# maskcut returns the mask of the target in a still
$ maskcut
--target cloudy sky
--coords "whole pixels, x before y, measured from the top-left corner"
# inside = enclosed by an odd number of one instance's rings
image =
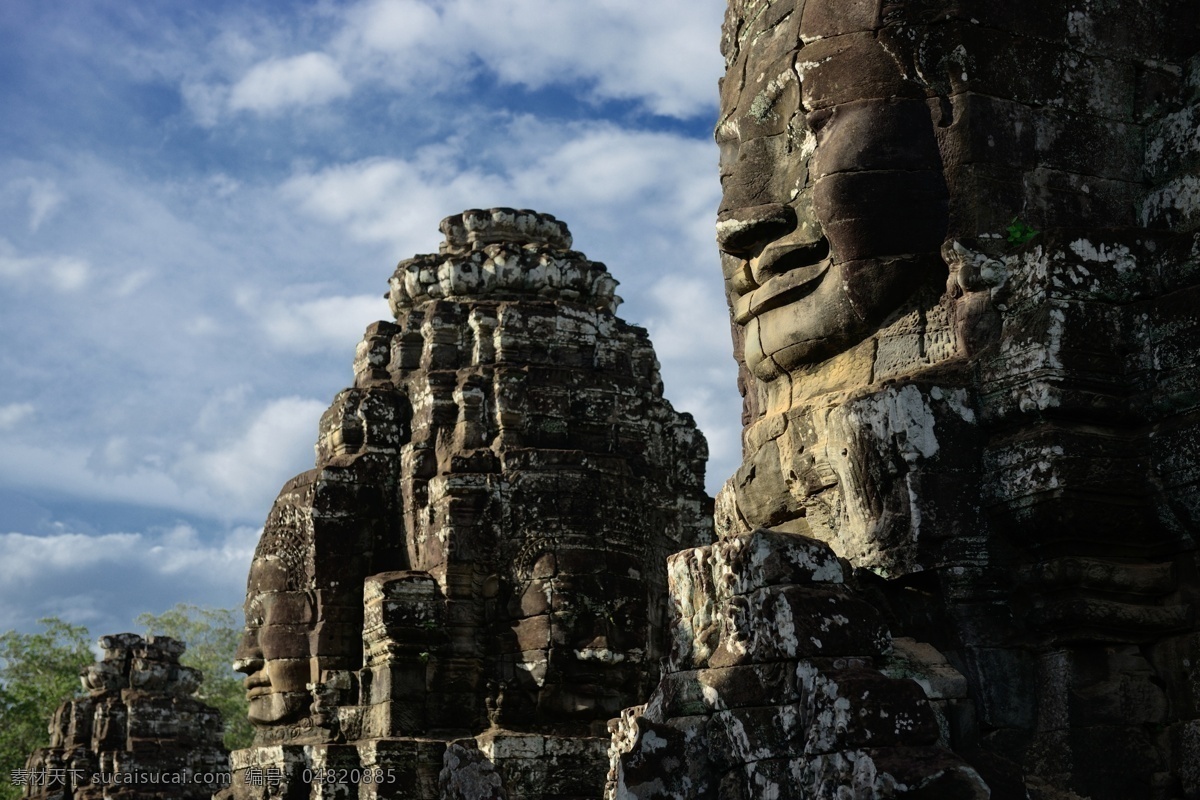
[[[103,634],[131,628],[134,615],[186,602],[228,607],[240,604],[250,554],[272,499],[284,480],[310,466],[318,416],[350,378],[354,348],[366,323],[390,317],[381,296],[397,260],[437,248],[439,219],[469,207],[529,206],[567,221],[579,250],[607,265],[621,283],[622,317],[650,328],[671,402],[695,415],[711,442],[710,493],[737,464],[738,403],[712,229],[719,191],[713,143],[721,0],[408,0],[164,3],[123,0],[6,0],[0,4],[0,476],[0,629],[35,630],[37,618],[54,614]]]

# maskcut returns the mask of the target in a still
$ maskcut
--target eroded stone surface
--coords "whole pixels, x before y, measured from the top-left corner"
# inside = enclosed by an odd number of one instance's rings
[[[675,412],[663,397],[658,365],[645,332],[614,317],[616,284],[604,267],[575,252],[565,223],[530,210],[472,210],[444,220],[441,252],[400,262],[388,295],[397,320],[372,324],[355,354],[355,385],[339,394],[319,424],[316,468],[286,484],[270,514],[251,569],[247,595],[247,636],[239,655],[257,730],[256,748],[235,754],[234,797],[337,795],[353,789],[381,798],[599,798],[606,768],[607,720],[650,694],[665,654],[666,556],[711,539],[711,502],[702,491],[705,442],[688,415]],[[248,771],[267,762],[288,774],[287,789],[246,786]],[[300,785],[327,761],[360,776],[337,785]]]
[[[904,643],[900,654],[852,653],[895,677],[913,677],[930,697],[941,741],[979,768],[996,797],[1180,798],[1196,792],[1189,756],[1197,711],[1189,696],[1198,586],[1195,536],[1200,527],[1200,369],[1196,357],[1200,147],[1195,132],[1200,90],[1200,8],[1183,2],[925,2],[730,0],[721,42],[726,64],[717,129],[723,190],[717,229],[744,401],[743,464],[716,500],[716,532],[733,542],[761,527],[824,541],[857,572],[837,592],[872,605]],[[729,743],[705,754],[702,766],[659,777],[664,751],[678,759],[704,730],[704,674],[718,664],[745,671],[755,659],[801,657],[782,644],[798,626],[791,601],[812,588],[769,592],[743,607],[702,550],[676,556],[671,572],[677,608],[673,669],[643,713],[622,718],[609,790],[634,796],[887,796],[912,790],[903,749],[862,747],[867,761],[848,751],[799,764],[778,743],[778,718],[756,717],[763,735],[744,755],[756,772],[713,774],[728,765]],[[796,693],[791,680],[751,681],[773,707]]]
[[[912,797],[987,798],[988,788],[976,772],[945,746],[944,721],[914,678],[934,671],[952,686],[965,683],[932,646],[904,642],[909,674],[892,678],[879,670],[893,644],[877,609],[857,598],[845,583],[843,569],[828,546],[814,539],[761,530],[675,555],[671,560],[672,627],[678,638],[664,677],[646,705],[629,709],[611,724],[610,766],[606,797],[612,800],[706,798]],[[774,549],[781,563],[766,577],[755,555]],[[699,597],[710,606],[704,614],[696,614]],[[746,587],[742,593],[730,593],[727,587]]]
[[[81,800],[162,798],[201,800],[222,787],[228,775],[228,755],[222,743],[223,726],[220,712],[192,696],[203,681],[199,670],[178,663],[186,644],[168,637],[124,633],[100,637],[101,661],[81,667],[80,676],[86,696],[62,702],[50,722],[51,745],[33,752],[25,766],[28,778],[23,796],[32,800]]]

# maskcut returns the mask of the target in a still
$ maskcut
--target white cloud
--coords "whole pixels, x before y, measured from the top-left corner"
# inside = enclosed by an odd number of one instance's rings
[[[429,242],[431,230],[436,237],[436,217],[472,207],[505,204],[501,199],[514,197],[505,179],[463,166],[455,171],[448,160],[433,167],[419,158],[411,161],[391,158],[373,158],[354,163],[329,167],[313,173],[296,175],[283,186],[283,196],[314,217],[337,224],[353,238],[367,242],[387,243],[405,258],[424,245],[416,244],[422,241]],[[435,218],[430,226],[431,211]]]
[[[235,35],[225,30],[210,46],[226,55],[223,66],[215,55],[207,68],[186,70],[180,82],[185,101],[197,121],[208,128],[217,124],[225,111],[277,112],[287,108],[320,106],[358,90],[384,87],[401,93],[411,103],[426,103],[442,91],[459,91],[482,72],[502,83],[536,90],[551,86],[567,87],[594,100],[633,101],[654,114],[683,118],[712,113],[715,103],[715,84],[723,69],[717,42],[725,3],[720,0],[595,0],[586,4],[555,0],[509,0],[503,4],[484,0],[366,0],[335,11],[333,29],[322,35],[324,24],[297,34],[311,50],[301,55],[285,56],[278,51],[288,45],[288,38],[262,29]]]
[[[257,65],[232,87],[229,97],[229,107],[234,110],[248,110],[266,113],[277,112],[286,108],[321,105],[349,94],[352,87],[342,75],[338,65],[325,53],[311,52],[289,58],[270,60]],[[201,108],[205,108],[205,100],[200,97]]]
[[[214,514],[213,500],[197,487],[184,488],[155,464],[147,462],[132,464],[123,462],[109,463],[109,457],[121,456],[119,438],[105,441],[95,446],[83,445],[57,446],[44,442],[27,444],[14,438],[0,445],[0,480],[5,486],[41,489],[67,489],[73,497],[84,500],[99,500]],[[112,442],[114,450],[107,449]]]
[[[242,526],[204,536],[186,522],[141,532],[119,532],[96,535],[75,532],[60,523],[60,532],[36,536],[18,532],[0,533],[0,616],[0,629],[31,629],[36,618],[56,615],[73,623],[88,625],[95,636],[131,629],[134,617],[141,612],[160,612],[180,601],[219,607],[236,606],[241,600],[250,561],[261,529]]]
[[[727,307],[722,296],[718,292],[722,289],[719,276],[704,280],[684,274],[665,277],[657,281],[651,289],[651,298],[662,314],[650,319],[646,323],[660,360],[678,360],[682,361],[711,360],[715,354],[723,354],[731,348],[731,343]],[[731,355],[728,363],[733,363]]]
[[[29,220],[29,228],[30,232],[36,232],[41,226],[61,205],[65,201],[66,197],[59,189],[54,181],[43,179],[29,178],[20,182],[26,187],[28,192]]]
[[[11,403],[6,405],[0,405],[0,430],[4,430],[12,428],[33,415],[35,409],[33,405],[29,403]]]
[[[674,275],[660,279],[651,289],[653,316],[645,322],[660,361],[664,385],[676,408],[692,413],[708,441],[710,454],[707,470],[707,483],[711,492],[735,471],[741,460],[740,444],[741,418],[740,398],[733,389],[736,385],[736,366],[733,359],[727,308],[723,297],[721,277],[713,270],[711,275]]]
[[[103,474],[129,474],[137,471],[142,464],[128,437],[123,435],[111,436],[93,450],[88,460],[88,467],[94,471]]]
[[[198,79],[185,79],[181,85],[180,91],[185,104],[198,124],[209,129],[217,125],[225,108],[229,101],[229,87],[222,84],[210,84]]]
[[[311,466],[318,421],[327,404],[309,399],[285,396],[244,413],[245,399],[220,403],[209,413],[202,413],[191,432],[176,433],[171,440],[152,439],[158,449],[146,450],[146,439],[113,434],[90,446],[57,446],[40,441],[30,445],[14,437],[0,444],[0,485],[41,491],[67,487],[74,498],[96,501],[122,503],[199,515],[209,519],[253,520],[264,516],[279,488],[290,477]]]
[[[54,284],[60,289],[67,291],[74,291],[83,287],[87,281],[90,266],[86,261],[72,258],[54,258],[45,263],[45,267]]]
[[[325,350],[351,354],[356,343],[361,339],[366,325],[381,319],[391,319],[391,314],[381,293],[376,295],[344,297],[335,296],[290,303],[274,303],[267,307],[256,306],[255,312],[272,343],[282,349],[300,352],[315,352]]]
[[[533,208],[554,213],[575,228],[589,226],[622,231],[622,237],[638,243],[659,231],[691,249],[696,231],[703,231],[701,248],[715,260],[710,220],[693,229],[692,217],[714,207],[720,192],[715,176],[715,149],[710,143],[668,133],[629,131],[607,123],[553,125],[521,117],[489,121],[479,139],[462,139],[419,151],[410,158],[373,158],[297,174],[283,186],[283,196],[312,216],[339,226],[359,240],[393,243],[401,251],[422,239],[429,243],[436,217],[469,208],[502,205]]]
[[[184,458],[178,470],[185,480],[197,482],[230,516],[241,517],[265,513],[281,485],[294,474],[296,465],[312,462],[318,422],[327,405],[311,399],[287,397],[269,402],[235,435],[213,448],[203,449],[194,448]]]
[[[412,166],[397,159],[375,158],[348,165],[331,166],[316,174],[303,174],[293,178],[284,187],[284,194],[300,201],[303,208],[312,214],[334,222],[346,222],[363,215],[365,209],[382,206],[399,191],[409,188],[420,181]]]
[[[418,0],[372,0],[349,7],[346,13],[345,27],[340,35],[346,47],[363,48],[380,52],[398,53],[420,48],[434,49],[430,45],[445,45],[441,38],[442,18],[434,7]]]
[[[221,324],[211,316],[206,314],[198,314],[182,324],[182,330],[190,336],[200,337],[209,336],[218,333],[221,329]]]
[[[82,288],[87,282],[90,270],[88,262],[82,259],[66,256],[22,256],[17,254],[14,247],[6,240],[0,237],[0,277],[24,286],[39,284],[47,285],[53,289],[69,292],[73,292]]]
[[[118,278],[113,287],[113,293],[118,297],[126,297],[137,292],[145,286],[155,275],[154,271],[149,269],[136,269]]]
[[[656,114],[684,117],[705,113],[714,103],[714,86],[722,67],[716,42],[725,3],[720,0],[597,0],[587,3],[568,3],[557,0],[510,0],[502,4],[481,0],[448,0],[436,4],[414,0],[373,0],[347,9],[344,28],[329,48],[352,70],[356,64],[362,80],[410,89],[432,79],[437,87],[463,81],[480,65],[505,83],[539,89],[547,86],[584,83],[597,99],[635,100]]]
[[[120,533],[97,536],[74,533],[43,537],[31,536],[19,533],[0,534],[0,550],[5,556],[0,562],[0,576],[5,584],[30,583],[34,577],[29,562],[35,562],[48,571],[57,571],[99,567],[101,564],[117,562],[127,557],[140,543],[142,537],[136,534]]]
[[[603,99],[635,99],[657,114],[684,117],[702,113],[714,104],[714,86],[722,68],[716,40],[725,4],[716,0],[597,0],[587,3],[565,3],[554,0],[511,0],[502,5],[486,0],[456,0],[447,5],[446,20],[461,27],[460,40],[472,43],[478,56],[504,81],[536,88],[573,79],[592,83],[594,94]]]

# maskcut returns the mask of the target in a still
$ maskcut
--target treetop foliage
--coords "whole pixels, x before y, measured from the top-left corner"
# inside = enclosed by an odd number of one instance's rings
[[[96,660],[90,647],[88,629],[53,617],[39,620],[44,629],[41,633],[23,634],[11,630],[0,635],[0,762],[6,771],[23,766],[28,755],[49,742],[49,722],[54,711],[63,700],[81,693],[80,668]],[[0,800],[14,800],[21,795],[21,788],[0,780]]]

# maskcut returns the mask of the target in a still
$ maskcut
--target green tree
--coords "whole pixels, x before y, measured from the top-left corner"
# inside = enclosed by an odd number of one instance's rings
[[[224,745],[231,750],[249,747],[253,738],[253,729],[248,719],[248,709],[241,676],[233,671],[232,664],[241,636],[240,610],[207,608],[189,604],[179,604],[160,615],[145,613],[135,619],[136,624],[145,627],[147,634],[165,635],[186,642],[187,648],[181,659],[182,664],[199,669],[203,674],[203,681],[197,693],[197,698],[217,708],[223,715],[225,727]]]
[[[71,624],[54,617],[38,620],[45,630],[41,633],[21,634],[11,630],[0,635],[0,761],[5,771],[0,782],[0,800],[13,800],[21,796],[21,788],[7,780],[9,771],[23,767],[28,756],[36,749],[49,743],[49,722],[58,705],[64,700],[80,693],[79,669],[95,660],[89,646],[90,636],[86,627]]]

